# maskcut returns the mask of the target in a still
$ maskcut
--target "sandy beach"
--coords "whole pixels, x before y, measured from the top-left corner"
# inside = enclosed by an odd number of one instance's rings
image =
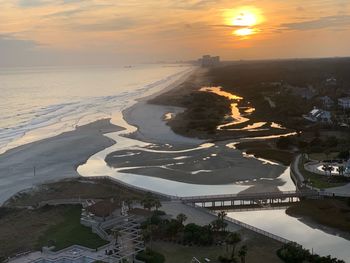
[[[0,206],[9,198],[18,192],[49,181],[56,181],[66,178],[79,176],[76,170],[77,166],[85,162],[93,154],[115,143],[114,141],[103,135],[103,134],[117,131],[123,129],[117,126],[112,125],[108,119],[104,119],[77,128],[76,130],[64,133],[60,135],[47,139],[24,145],[10,150],[0,156]],[[35,176],[34,173],[34,166],[35,168]]]

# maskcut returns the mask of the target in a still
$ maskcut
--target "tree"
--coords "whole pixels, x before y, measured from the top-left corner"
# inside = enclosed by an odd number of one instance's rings
[[[226,241],[226,243],[232,246],[231,259],[233,260],[234,258],[236,245],[241,241],[241,237],[239,233],[233,232],[235,233],[232,233],[228,234],[225,241]]]
[[[241,261],[241,263],[245,263],[245,258],[247,254],[247,247],[248,246],[244,245],[239,249],[238,254],[238,255]]]
[[[147,193],[144,199],[142,199],[140,203],[142,204],[145,209],[151,210],[154,206],[155,207],[157,211],[161,206],[161,202],[157,198],[153,197],[151,193]]]
[[[187,216],[185,214],[181,213],[177,215],[177,220],[183,227],[183,223],[187,220]]]
[[[154,199],[153,202],[154,206],[156,209],[157,210],[162,206],[160,201],[158,200],[160,199]]]
[[[218,213],[218,223],[220,228],[218,229],[222,229],[220,230],[225,231],[227,224],[225,221],[225,216],[226,218],[227,214],[225,211],[222,211]]]
[[[147,226],[144,230],[143,228],[142,236],[143,234],[143,238],[145,242],[149,242],[149,247],[152,248],[153,233],[157,228],[157,226],[155,225],[149,224],[151,225],[147,225]]]
[[[343,166],[338,166],[337,171],[340,176],[344,175],[345,169],[345,167]]]
[[[152,199],[151,199],[147,197],[143,199],[142,198],[141,202],[140,202],[143,207],[148,210],[151,210],[152,206],[153,208],[153,203]]]

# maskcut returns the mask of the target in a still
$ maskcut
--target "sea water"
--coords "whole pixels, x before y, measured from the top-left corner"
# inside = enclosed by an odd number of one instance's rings
[[[110,118],[114,112],[119,112],[125,108],[137,98],[144,96],[148,91],[160,89],[164,83],[170,82],[189,71],[191,67],[187,65],[165,65],[153,64],[151,65],[138,65],[131,67],[87,67],[75,68],[67,67],[25,68],[0,69],[0,92],[1,96],[0,111],[0,153],[20,145],[56,135],[66,131],[72,130],[78,125],[83,125],[102,118]]]

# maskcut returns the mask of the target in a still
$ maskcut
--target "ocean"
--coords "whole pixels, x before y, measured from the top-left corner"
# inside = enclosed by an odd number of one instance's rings
[[[110,118],[116,112],[122,111],[137,99],[150,92],[157,92],[190,70],[190,65],[165,65],[153,64],[151,65],[138,65],[131,67],[83,67],[79,68],[65,67],[53,67],[0,69],[0,92],[1,96],[0,111],[0,153],[17,146],[53,136],[73,129],[78,125],[83,125],[104,118]]]

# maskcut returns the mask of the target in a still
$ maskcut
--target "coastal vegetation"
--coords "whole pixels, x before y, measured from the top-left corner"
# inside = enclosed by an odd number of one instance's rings
[[[16,195],[8,201],[6,203],[7,206],[18,207],[32,206],[33,207],[38,206],[41,202],[45,202],[50,200],[69,199],[108,199],[112,198],[116,201],[120,201],[124,200],[133,199],[141,200],[144,196],[142,193],[121,187],[119,185],[111,183],[107,180],[101,179],[102,180],[79,179],[68,179],[57,182],[45,184],[39,186],[30,191],[20,193]]]
[[[345,198],[326,198],[321,200],[303,200],[290,206],[286,211],[287,214],[296,217],[302,216],[317,223],[325,226],[330,227],[346,232],[350,233],[350,204],[349,199]]]
[[[164,255],[161,254],[148,248],[146,250],[141,252],[136,255],[136,259],[140,260],[146,263],[161,263],[165,262],[165,258]]]
[[[231,232],[227,229],[228,225],[224,219],[227,213],[223,212],[218,213],[218,217],[207,225],[198,225],[194,223],[186,223],[188,217],[184,214],[179,214],[175,218],[171,218],[163,212],[158,210],[154,210],[152,215],[142,224],[142,232],[149,251],[155,251],[165,256],[165,261],[170,263],[185,262],[190,262],[193,256],[202,261],[207,258],[214,262],[225,262],[229,263],[238,262],[247,262],[258,263],[261,256],[267,258],[271,262],[281,262],[276,255],[277,250],[281,245],[279,242],[268,239],[259,235],[252,237],[252,233],[244,231],[235,232]]]
[[[294,156],[294,154],[288,150],[280,149],[273,144],[274,140],[270,140],[270,142],[269,143],[265,141],[251,142],[243,142],[236,144],[236,148],[244,151],[248,154],[252,154],[256,157],[260,158],[264,158],[270,160],[276,161],[285,165],[289,165],[292,161]]]
[[[308,263],[345,263],[345,261],[341,260],[339,260],[330,256],[323,257],[316,254],[310,253],[310,251],[302,248],[302,246],[301,246],[296,243],[290,243],[283,245],[277,252],[278,256],[286,263],[299,263],[303,262]]]
[[[184,99],[183,104],[186,108],[184,112],[177,115],[174,119],[169,122],[169,124],[175,132],[182,134],[202,135],[205,134],[215,134],[216,132],[217,126],[221,124],[224,120],[224,116],[230,113],[230,101],[223,97],[212,93],[204,92],[192,92]]]

